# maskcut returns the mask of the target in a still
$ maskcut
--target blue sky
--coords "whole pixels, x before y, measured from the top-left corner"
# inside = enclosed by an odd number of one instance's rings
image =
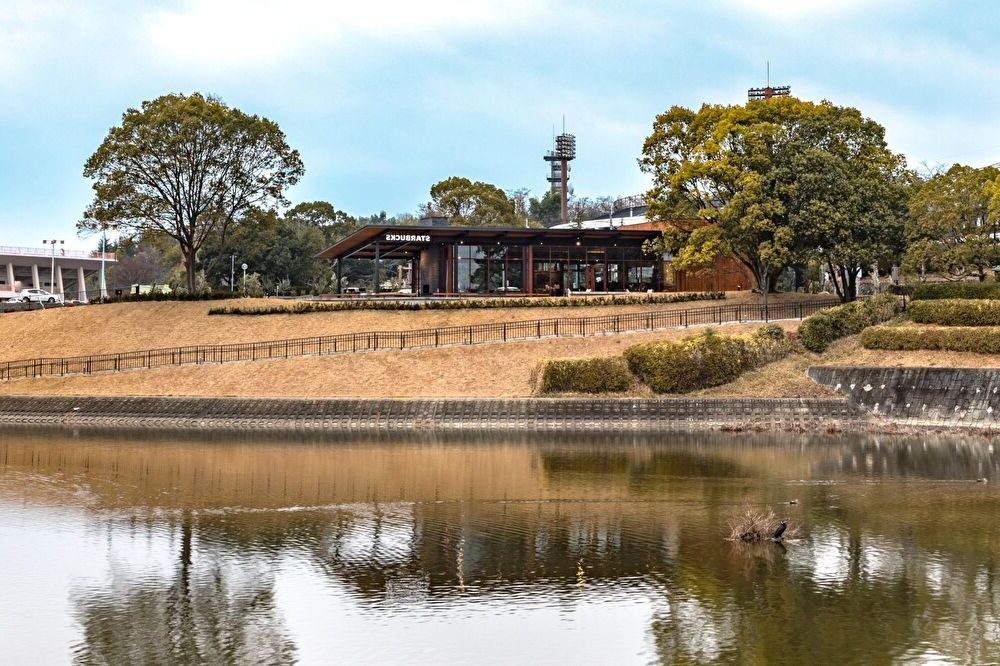
[[[796,96],[856,106],[886,126],[891,146],[915,165],[960,162],[979,165],[1000,161],[1000,48],[996,39],[1000,3],[899,0],[703,0],[699,2],[437,1],[366,0],[347,3],[292,0],[178,0],[161,2],[0,0],[0,245],[38,245],[43,237],[64,238],[70,247],[92,247],[93,240],[76,238],[73,225],[90,200],[90,182],[82,177],[82,165],[126,108],[163,93],[200,91],[221,96],[227,103],[277,121],[304,159],[307,175],[289,194],[293,201],[324,199],[353,214],[415,212],[435,181],[457,174],[508,188],[528,187],[538,194],[546,188],[544,154],[564,113],[568,130],[578,135],[578,156],[572,176],[578,196],[621,195],[642,192],[646,181],[635,163],[655,115],[674,104],[698,107],[702,102],[741,103],[749,86],[763,85],[765,61],[771,61],[772,82],[791,85]]]

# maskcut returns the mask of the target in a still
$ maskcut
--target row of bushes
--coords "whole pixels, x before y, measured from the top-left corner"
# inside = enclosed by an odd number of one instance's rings
[[[291,304],[276,304],[272,306],[230,306],[210,308],[209,315],[250,315],[301,314],[336,311],[371,310],[397,310],[404,311],[427,310],[450,310],[496,308],[565,307],[577,307],[619,305],[647,305],[725,299],[725,292],[692,292],[665,294],[573,297],[476,298],[445,300],[373,300],[313,301],[298,301]]]
[[[192,292],[176,291],[167,293],[157,292],[152,292],[141,294],[124,294],[120,296],[112,296],[102,299],[91,299],[91,303],[143,302],[178,301],[197,301],[218,300],[242,298],[243,294],[226,290],[227,291],[200,291]]]
[[[861,343],[867,349],[912,351],[917,350],[932,350],[970,352],[989,354],[1000,354],[1000,329],[983,327],[973,328],[960,327],[938,328],[922,328],[906,326],[876,326],[865,329],[861,335]]]
[[[901,308],[899,301],[894,295],[884,294],[822,310],[802,321],[798,329],[798,336],[805,349],[818,353],[824,352],[833,341],[842,337],[857,334],[867,327],[887,321],[897,315]]]
[[[1000,326],[1000,300],[958,299],[915,301],[911,303],[907,313],[909,318],[916,323],[941,325],[946,326]]]
[[[597,393],[625,391],[633,384],[633,376],[656,393],[684,393],[731,382],[745,372],[786,356],[794,346],[781,327],[773,324],[761,327],[749,335],[719,335],[710,329],[700,335],[673,342],[642,343],[628,347],[623,357],[548,360],[542,363],[538,386],[541,393],[568,392]]]
[[[913,287],[912,297],[914,301],[921,300],[960,299],[1000,299],[1000,282],[945,282],[943,283],[932,283],[918,284]]]

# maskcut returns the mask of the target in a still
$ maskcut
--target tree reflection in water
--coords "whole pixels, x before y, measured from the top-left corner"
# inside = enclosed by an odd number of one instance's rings
[[[492,614],[526,613],[535,607],[567,609],[628,599],[645,605],[648,658],[666,663],[746,662],[877,663],[941,659],[983,663],[1000,653],[1000,586],[996,585],[1000,547],[1000,487],[971,483],[971,478],[1000,476],[1000,457],[988,441],[961,439],[697,434],[655,438],[517,440],[474,443],[422,440],[391,443],[262,441],[208,444],[179,441],[136,444],[84,439],[70,443],[0,436],[6,469],[26,475],[15,491],[19,500],[78,503],[78,493],[59,500],[31,496],[66,481],[89,492],[94,520],[112,525],[112,548],[147,539],[166,539],[172,554],[167,574],[123,570],[73,593],[83,634],[76,656],[83,663],[284,663],[297,658],[296,634],[285,619],[292,600],[276,594],[276,574],[288,561],[300,565],[338,600],[334,612],[371,618],[369,642],[378,647],[386,617],[445,623],[472,608]],[[803,536],[783,553],[774,543],[743,551],[725,542],[727,516],[748,501],[792,513]],[[114,530],[124,513],[145,520],[147,533]],[[636,627],[603,627],[608,632],[635,631]],[[530,662],[530,645],[515,655]]]
[[[232,552],[206,552],[194,547],[196,522],[188,510],[179,515],[179,537],[172,535],[178,549],[171,578],[116,576],[105,589],[77,590],[74,595],[78,619],[83,628],[83,639],[74,651],[75,662],[86,664],[275,664],[294,663],[296,646],[286,632],[276,611],[272,578],[267,562],[241,558],[238,564],[231,561]]]

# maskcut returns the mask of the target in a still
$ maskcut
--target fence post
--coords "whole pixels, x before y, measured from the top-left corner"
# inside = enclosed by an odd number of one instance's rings
[[[769,309],[767,304],[765,304],[763,308],[764,315],[764,319],[765,323],[769,321]]]
[[[502,326],[503,336],[503,340],[507,342],[507,324],[505,321]]]
[[[436,347],[440,346],[439,343],[439,330],[435,328],[434,333],[434,346]]]
[[[689,327],[688,318],[688,310],[685,309],[683,312],[684,327],[687,328]]]
[[[797,304],[798,308],[798,317],[801,321],[803,318],[803,309],[801,301]]]

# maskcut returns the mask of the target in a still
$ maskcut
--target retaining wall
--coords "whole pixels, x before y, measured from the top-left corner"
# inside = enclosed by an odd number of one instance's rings
[[[294,399],[162,397],[73,397],[1,396],[0,401],[0,424],[146,428],[215,428],[224,429],[369,431],[414,429],[540,431],[566,430],[649,431],[718,429],[803,429],[814,430],[856,428],[866,421],[842,399],[430,399],[412,400],[384,399]]]
[[[809,367],[808,376],[815,381],[833,388],[845,396],[851,405],[876,417],[902,423],[924,425],[987,428],[1000,426],[1000,369],[905,367],[829,366]]]

